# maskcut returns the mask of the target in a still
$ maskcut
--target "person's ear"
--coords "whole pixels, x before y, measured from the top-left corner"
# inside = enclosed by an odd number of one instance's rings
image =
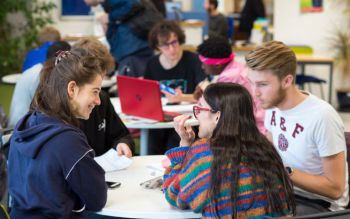
[[[285,88],[292,86],[294,84],[294,80],[295,78],[290,74],[288,74],[288,75],[283,78],[285,79],[282,79],[282,86]]]
[[[215,123],[217,124],[220,118],[221,114],[221,112],[219,111],[217,112],[216,113]]]
[[[75,96],[78,91],[78,87],[75,81],[70,81],[67,86],[67,92],[70,99],[71,97],[71,99]]]

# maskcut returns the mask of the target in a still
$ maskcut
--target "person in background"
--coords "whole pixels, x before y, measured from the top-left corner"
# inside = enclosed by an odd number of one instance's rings
[[[240,18],[239,23],[238,32],[247,40],[249,40],[253,26],[255,20],[260,17],[262,18],[265,17],[265,9],[264,5],[263,0],[246,0],[243,9],[242,9]]]
[[[216,36],[221,36],[225,38],[229,37],[228,36],[228,22],[226,17],[217,10],[218,5],[218,1],[216,0],[207,0],[205,4],[205,8],[208,12],[209,17],[208,18],[209,34],[208,32],[209,37]]]
[[[40,72],[43,67],[43,63],[38,63],[30,68],[23,72],[23,74],[19,80],[16,84],[12,98],[11,102],[10,111],[9,126],[14,127],[19,120],[29,111],[30,103],[31,103],[40,80]],[[53,43],[49,47],[46,52],[46,56],[44,61],[51,58],[55,58],[56,52],[61,51],[70,50],[71,46],[65,41],[57,41]]]
[[[101,4],[108,16],[108,25],[106,37],[110,47],[110,51],[118,64],[118,70],[120,75],[124,75],[138,77],[142,77],[146,67],[147,62],[153,54],[153,50],[148,45],[147,39],[142,39],[133,33],[130,27],[125,23],[121,22],[121,20],[130,14],[132,9],[138,4],[139,0],[84,0],[87,5],[94,6]]]
[[[185,36],[178,24],[173,21],[162,21],[153,27],[149,35],[149,41],[151,48],[158,50],[161,53],[151,58],[147,65],[144,77],[145,79],[156,80],[175,89],[178,95],[187,94],[192,94],[199,82],[205,78],[201,65],[197,55],[188,51],[183,51],[181,46],[185,41]],[[150,153],[163,154],[165,150],[175,146],[179,139],[177,135],[173,129],[153,129],[149,131],[149,144],[151,148],[149,148]],[[186,101],[186,99],[182,99],[182,101]]]
[[[248,77],[251,82],[254,94],[261,103],[262,107],[266,109],[265,122],[268,138],[272,142],[282,158],[294,186],[294,190],[297,206],[297,215],[311,214],[326,211],[343,210],[348,204],[349,199],[348,176],[348,166],[346,160],[346,149],[343,122],[331,105],[311,94],[297,89],[295,84],[296,68],[296,57],[293,51],[283,43],[278,41],[270,41],[258,47],[247,54],[245,58],[249,68]]]
[[[218,82],[225,82],[241,84],[243,86],[252,94],[252,88],[247,77],[247,69],[245,65],[240,63],[235,60],[235,55],[232,51],[232,47],[226,38],[218,36],[214,36],[209,38],[199,45],[197,50],[200,59],[202,63],[202,67],[205,73],[213,78],[213,80],[209,82],[208,80],[202,82],[199,86],[200,90],[203,91],[209,83]],[[266,132],[264,125],[264,120],[265,112],[257,98],[253,98],[254,106],[254,114],[257,122],[257,126],[262,133]],[[201,95],[197,95],[197,97]]]
[[[48,27],[45,27],[41,30],[40,31],[38,35],[38,42],[40,46],[40,47],[30,50],[27,54],[24,61],[22,68],[22,73],[27,73],[25,71],[35,65],[41,63],[41,64],[46,60],[46,56],[48,48],[52,45],[53,42],[58,41],[62,38],[61,37],[60,32],[55,28],[50,26],[46,26]]]
[[[165,0],[151,0],[151,1],[159,12],[163,15],[164,18],[166,18],[166,11]]]
[[[196,87],[205,77],[205,75],[201,67],[201,63],[197,55],[189,51],[184,51],[181,45],[185,43],[185,35],[183,31],[175,21],[164,21],[157,24],[151,31],[149,35],[149,41],[151,48],[159,51],[159,54],[153,57],[147,64],[146,71],[144,77],[145,79],[156,80],[160,81],[166,85],[176,88],[181,87],[181,89],[176,89],[180,93],[190,94],[193,93]],[[183,97],[182,101],[187,101]]]
[[[105,61],[98,57],[90,55],[84,49],[74,49],[70,51],[61,51],[55,59],[51,59],[45,62],[40,78],[40,82],[29,112],[17,123],[12,136],[8,162],[9,184],[9,192],[12,198],[11,209],[11,217],[15,219],[20,218],[81,218],[89,211],[100,211],[106,203],[107,195],[107,188],[103,169],[94,161],[94,153],[87,141],[85,134],[78,128],[79,124],[78,119],[88,119],[94,107],[100,104],[99,94],[103,78],[106,73]]]
[[[194,103],[198,101],[206,87],[211,83],[222,82],[235,83],[243,85],[252,95],[252,89],[247,76],[247,69],[245,65],[240,63],[235,60],[235,55],[232,51],[232,48],[227,39],[220,36],[214,36],[207,39],[201,44],[198,46],[197,51],[199,55],[199,58],[202,63],[202,68],[207,76],[207,78],[198,84],[193,94],[183,94],[179,92],[174,95],[167,93],[165,94],[170,102],[178,102],[185,100]],[[264,118],[265,112],[262,108],[259,101],[255,98],[253,98],[254,102],[254,112],[257,124],[257,126],[262,133],[266,132],[264,125]]]
[[[170,159],[171,164],[166,170],[164,176],[164,185],[165,197],[170,204],[181,209],[189,208],[197,213],[202,213],[202,218],[255,218],[293,216],[295,208],[292,185],[283,165],[282,160],[273,146],[264,135],[260,133],[256,126],[253,111],[253,102],[250,94],[242,85],[230,83],[216,83],[208,86],[204,92],[203,96],[194,108],[194,116],[198,119],[199,125],[198,140],[193,143],[195,134],[190,126],[186,126],[185,122],[189,119],[189,115],[182,115],[174,119],[174,126],[181,139],[178,147],[172,149],[166,152],[166,156]]]
[[[108,95],[106,92],[101,91],[100,96],[101,104],[95,107],[92,111],[89,120],[80,120],[80,128],[86,135],[90,146],[94,149],[96,156],[100,156],[112,148],[116,149],[119,155],[126,155],[127,157],[131,157],[135,148],[135,144],[131,136],[129,131],[116,113]],[[114,63],[113,58],[105,46],[98,40],[94,38],[85,38],[78,41],[74,44],[73,48],[82,48],[86,49],[88,53],[94,56],[99,57],[105,61],[107,72],[114,70]]]

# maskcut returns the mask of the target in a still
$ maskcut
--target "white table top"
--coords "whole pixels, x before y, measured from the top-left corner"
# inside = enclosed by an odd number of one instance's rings
[[[21,78],[22,74],[23,73],[14,73],[16,74],[11,74],[3,76],[2,78],[2,82],[5,83],[12,84],[16,84],[19,79]]]
[[[114,107],[114,108],[123,121],[127,128],[146,129],[154,129],[169,128],[173,128],[173,122],[157,122],[153,120],[142,119],[140,120],[137,118],[128,116],[122,113],[121,110],[119,98],[111,98],[111,101]],[[192,114],[192,112],[193,104],[168,105],[164,105],[166,104],[166,98],[162,98],[163,108],[163,110],[171,112],[174,112],[188,114]],[[191,125],[191,126],[198,125],[198,121],[194,117],[186,122],[186,124]]]
[[[166,157],[162,155],[157,155],[153,156],[141,156],[133,157],[133,164],[125,170],[106,173],[106,180],[112,181],[121,182],[121,187],[114,189],[109,189],[107,202],[105,207],[98,213],[103,215],[120,217],[133,218],[200,218],[202,214],[196,214],[189,210],[181,210],[171,207],[166,200],[164,194],[159,190],[146,189],[141,187],[139,183],[146,181],[162,174],[164,171],[161,166],[161,160]]]

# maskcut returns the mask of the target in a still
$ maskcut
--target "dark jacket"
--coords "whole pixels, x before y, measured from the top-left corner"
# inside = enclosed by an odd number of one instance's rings
[[[120,19],[121,20],[130,12],[134,5],[138,3],[138,0],[105,0],[102,4],[104,10],[108,13],[109,17],[109,21],[106,36],[111,48],[111,53],[119,63],[123,59],[132,54],[143,49],[148,48],[148,44],[147,40],[141,39],[139,38],[133,33],[128,25],[124,23],[119,23]]]
[[[100,94],[101,104],[95,107],[90,115],[89,120],[80,120],[80,127],[86,135],[90,146],[95,150],[96,156],[100,156],[112,148],[115,148],[118,143],[124,143],[128,145],[134,153],[134,142],[128,130],[123,123],[119,117],[116,113],[113,106],[107,93],[102,90]]]
[[[107,188],[105,182],[104,171],[94,160],[94,155],[93,151],[88,144],[85,136],[82,131],[55,118],[43,114],[39,112],[34,112],[28,114],[21,119],[15,128],[11,141],[8,164],[9,180],[9,192],[12,198],[11,218],[15,219],[20,218],[33,219],[52,218],[63,219],[83,217],[85,210],[98,211],[102,209],[106,202],[107,196]]]

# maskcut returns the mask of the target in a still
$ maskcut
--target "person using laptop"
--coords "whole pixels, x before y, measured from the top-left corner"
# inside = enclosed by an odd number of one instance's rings
[[[206,77],[201,67],[201,64],[197,55],[188,51],[183,51],[181,46],[185,41],[185,35],[177,23],[173,21],[161,21],[151,29],[149,36],[149,43],[152,48],[159,51],[159,54],[151,58],[147,65],[144,77],[146,79],[156,80],[165,85],[174,88],[178,92],[186,94],[192,94],[195,90],[196,86]],[[150,152],[159,154],[165,153],[165,150],[175,146],[179,139],[173,129],[152,130],[149,133],[149,138]],[[182,101],[186,101],[186,99],[182,99]]]
[[[249,91],[239,84],[229,83],[214,83],[207,87],[197,105],[193,107],[194,115],[198,120],[199,124],[198,140],[194,142],[195,134],[190,126],[184,125],[189,115],[182,115],[174,119],[174,127],[180,137],[179,146],[166,152],[166,156],[170,159],[171,164],[166,170],[164,176],[164,185],[165,197],[170,204],[181,209],[189,208],[197,213],[202,213],[202,218],[263,218],[291,216],[295,213],[295,207],[292,184],[285,169],[281,158],[272,144],[256,127],[253,109],[253,102]]]
[[[161,21],[151,29],[149,36],[149,43],[151,47],[159,52],[159,54],[151,58],[147,65],[144,77],[145,79],[156,80],[175,89],[180,88],[179,90],[186,94],[192,94],[199,82],[200,82],[206,77],[201,67],[201,63],[198,57],[198,55],[189,51],[184,51],[181,46],[185,41],[185,35],[183,31],[175,21]]]
[[[346,148],[343,122],[331,105],[311,94],[297,89],[295,84],[296,68],[296,57],[293,51],[283,43],[278,41],[270,41],[258,47],[246,55],[245,59],[249,68],[248,76],[253,88],[253,93],[261,103],[262,107],[266,109],[265,126],[268,131],[267,135],[282,158],[293,184],[297,205],[297,215],[303,215],[327,211],[343,210],[348,204],[349,199],[348,176],[348,166],[346,160]]]

